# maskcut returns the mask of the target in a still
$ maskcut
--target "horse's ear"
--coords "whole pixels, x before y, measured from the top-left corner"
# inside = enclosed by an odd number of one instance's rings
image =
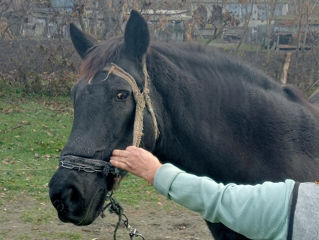
[[[141,15],[141,14],[134,10],[132,10],[128,21],[125,30],[124,38],[125,40],[125,50],[128,55],[134,58],[136,58],[141,59],[142,57],[146,52],[149,45],[150,39],[148,27],[146,22],[142,16]]]
[[[72,42],[75,48],[81,57],[83,59],[86,55],[88,50],[92,47],[97,43],[97,40],[95,39],[91,36],[81,31],[75,24],[71,23],[70,26],[70,34]]]

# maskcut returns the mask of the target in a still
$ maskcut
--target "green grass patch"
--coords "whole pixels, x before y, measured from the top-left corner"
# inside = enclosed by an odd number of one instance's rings
[[[38,224],[42,224],[49,223],[50,220],[56,215],[56,211],[52,208],[48,208],[44,207],[44,203],[43,202],[41,207],[39,204],[39,207],[35,208],[30,208],[24,211],[22,215],[21,216],[22,221],[25,223]]]
[[[60,239],[66,239],[75,240],[82,239],[81,235],[78,233],[60,233],[59,235]]]
[[[47,192],[47,185],[50,177],[54,172],[58,164],[58,159],[60,152],[67,140],[71,127],[73,114],[69,103],[64,98],[33,97],[31,96],[25,97],[8,95],[0,97],[0,112],[1,116],[0,121],[0,189],[7,192],[14,191],[26,191],[29,193],[42,193]]]
[[[61,151],[67,141],[72,126],[73,116],[71,101],[68,97],[50,97],[35,95],[23,95],[10,92],[0,97],[0,201],[0,207],[4,205],[15,197],[16,193],[22,194],[26,194],[39,201],[48,201],[48,182],[58,166],[58,159]],[[146,181],[129,174],[121,183],[119,189],[115,191],[114,197],[122,203],[140,208],[141,202],[147,201],[156,204],[164,200]],[[36,212],[34,214],[29,212],[23,215],[23,221],[30,222],[45,221],[46,217],[40,214],[42,221],[34,216]]]
[[[135,176],[131,174],[128,174],[122,181],[120,185],[119,189],[116,190],[114,196],[117,200],[124,204],[131,205],[129,206],[134,206],[138,209],[139,208],[141,203],[144,202],[152,202],[157,204],[158,202],[162,201],[164,197],[160,196],[155,189],[144,180]]]

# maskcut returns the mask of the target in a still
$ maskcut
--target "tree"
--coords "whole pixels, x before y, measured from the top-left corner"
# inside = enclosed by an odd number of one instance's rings
[[[25,1],[19,0],[1,0],[0,3],[0,16],[2,19],[2,26],[4,31],[2,37],[4,37],[4,35],[11,35],[12,38],[21,36],[23,32],[23,29],[24,23],[27,17],[30,16],[31,11],[32,7],[32,0],[23,0]]]
[[[74,6],[74,10],[75,16],[77,16],[82,30],[85,31],[86,31],[86,27],[84,21],[84,17],[86,13],[86,10],[87,4],[86,0],[76,0]]]
[[[239,49],[243,42],[246,38],[249,28],[249,22],[253,12],[254,6],[254,4],[255,0],[241,0],[240,2],[242,3],[246,11],[246,13],[244,21],[243,31],[241,35],[240,40],[236,47],[236,51],[237,53]],[[250,5],[250,10],[249,8]]]
[[[266,62],[269,63],[270,59],[270,51],[271,43],[270,45],[272,34],[272,23],[274,16],[275,11],[278,0],[265,0],[265,4],[267,9],[266,10],[268,16],[267,17],[267,30],[266,37],[267,51],[267,55]],[[268,10],[269,8],[269,12]]]

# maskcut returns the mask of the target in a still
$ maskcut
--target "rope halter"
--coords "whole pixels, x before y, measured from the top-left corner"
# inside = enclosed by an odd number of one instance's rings
[[[119,77],[128,82],[132,89],[134,98],[136,105],[135,117],[133,133],[133,146],[139,147],[143,133],[143,116],[145,105],[151,116],[154,128],[154,137],[156,142],[159,136],[159,131],[157,122],[149,94],[149,76],[147,71],[145,54],[142,59],[144,79],[144,85],[143,92],[141,92],[133,76],[117,65],[113,63],[109,66],[105,67],[103,70],[109,71],[105,81],[111,73]]]
[[[134,125],[133,132],[133,145],[139,148],[143,132],[143,119],[144,111],[145,107],[146,107],[151,116],[154,128],[154,137],[156,142],[159,136],[159,131],[157,122],[151,101],[149,94],[149,81],[150,81],[146,65],[146,57],[144,56],[142,60],[144,79],[144,87],[143,92],[141,92],[133,76],[117,65],[113,63],[109,66],[106,67],[102,70],[109,71],[105,80],[107,80],[110,74],[113,74],[121,78],[129,83],[132,89],[134,98],[136,105]],[[94,159],[89,159],[77,156],[66,155],[60,157],[60,167],[91,173],[101,172],[105,175],[111,173],[117,176],[121,175],[120,170],[115,168],[108,162],[102,160]]]

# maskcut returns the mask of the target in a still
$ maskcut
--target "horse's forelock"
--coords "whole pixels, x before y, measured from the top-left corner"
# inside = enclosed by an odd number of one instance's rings
[[[80,79],[85,79],[88,81],[95,76],[96,73],[112,62],[116,62],[119,59],[120,53],[123,47],[123,38],[121,37],[115,37],[99,44],[91,48],[88,52],[80,68]]]

